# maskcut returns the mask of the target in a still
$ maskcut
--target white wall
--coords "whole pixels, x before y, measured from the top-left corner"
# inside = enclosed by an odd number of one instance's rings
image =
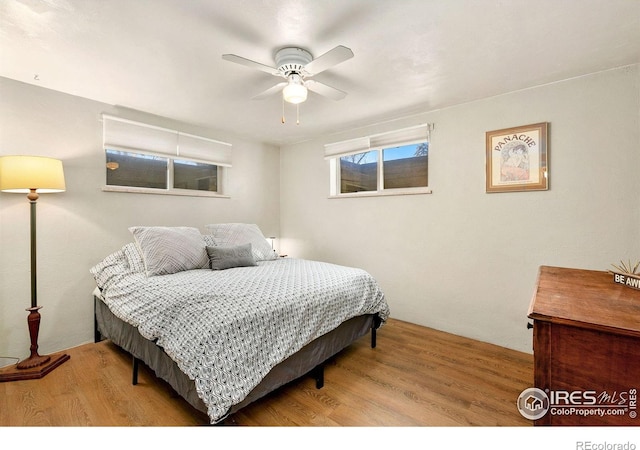
[[[539,264],[606,270],[620,259],[640,259],[640,72],[637,65],[419,115],[281,149],[241,139],[234,134],[202,129],[0,78],[0,154],[38,154],[63,159],[68,191],[42,196],[38,203],[38,284],[42,318],[39,347],[42,354],[69,348],[93,339],[92,279],[88,268],[131,239],[126,227],[133,225],[188,225],[202,228],[206,223],[236,221],[258,223],[266,235],[279,235],[278,250],[291,255],[362,267],[378,278],[396,318],[530,352],[531,338],[526,316]],[[100,113],[108,113],[227,141],[234,144],[234,162],[230,181],[231,199],[218,199],[101,192],[104,176]],[[430,155],[430,184],[435,193],[429,195],[351,199],[328,199],[328,164],[323,158],[323,144],[425,122],[435,122]],[[29,207],[25,196],[0,192],[0,356],[28,357],[29,342],[25,310],[29,305]],[[485,194],[484,190],[484,132],[543,121],[549,122],[550,190],[545,192]],[[0,365],[13,362],[0,359]]]
[[[281,253],[365,268],[379,280],[389,302],[392,317],[531,353],[532,332],[526,328],[528,310],[540,264],[603,270],[621,259],[640,259],[640,77],[637,65],[453,107],[379,125],[351,131],[281,149]],[[423,123],[435,123],[430,150],[430,195],[329,199],[329,164],[323,158],[323,144]],[[485,131],[549,121],[550,191],[485,194]]]
[[[41,306],[40,353],[45,354],[72,347],[93,340],[93,307],[91,294],[95,286],[89,269],[107,255],[132,240],[127,228],[134,225],[181,225],[198,227],[205,233],[204,224],[216,222],[242,222],[257,223],[266,235],[279,235],[279,148],[248,142],[230,134],[195,127],[0,78],[0,155],[29,154],[55,157],[63,161],[67,186],[66,193],[41,195],[37,205],[38,299]],[[230,170],[229,191],[230,199],[102,192],[105,176],[101,113],[107,113],[233,143],[233,166]],[[0,356],[25,357],[29,355],[29,340],[25,309],[30,306],[29,205],[26,195],[0,193]],[[15,362],[0,358],[0,366]]]

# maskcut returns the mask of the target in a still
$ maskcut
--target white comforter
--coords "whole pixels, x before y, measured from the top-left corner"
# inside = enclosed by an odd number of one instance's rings
[[[332,330],[349,318],[364,314],[378,313],[383,321],[389,316],[389,309],[382,292],[371,275],[360,269],[301,259],[282,258],[277,260],[260,262],[254,267],[234,268],[220,271],[192,270],[169,275],[148,277],[140,273],[123,276],[102,292],[104,300],[116,316],[137,327],[144,337],[155,340],[191,379],[195,380],[197,392],[207,406],[212,424],[224,418],[229,408],[243,400],[273,367],[314,339]]]

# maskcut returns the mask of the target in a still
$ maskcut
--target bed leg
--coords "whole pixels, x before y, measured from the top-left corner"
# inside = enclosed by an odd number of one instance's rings
[[[101,333],[99,332],[98,327],[97,313],[96,309],[97,307],[96,302],[98,301],[96,297],[94,295],[94,343],[99,343],[102,339]]]
[[[102,336],[98,330],[97,318],[94,322],[94,343],[97,343],[101,341],[102,340]]]
[[[316,382],[316,389],[321,389],[324,385],[324,364],[320,364],[313,369],[313,376]]]
[[[380,317],[376,314],[373,319],[371,329],[371,348],[376,348],[377,342],[377,328],[379,328],[381,321]]]
[[[140,360],[134,356],[133,359],[132,366],[133,370],[132,379],[132,384],[137,386],[138,382],[138,374],[139,362]]]

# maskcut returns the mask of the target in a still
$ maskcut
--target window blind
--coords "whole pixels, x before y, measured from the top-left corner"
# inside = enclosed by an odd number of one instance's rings
[[[232,159],[232,145],[221,141],[180,132],[175,130],[164,128],[107,115],[103,115],[103,136],[105,148],[129,150],[137,150],[147,153],[166,155],[207,162],[230,167]]]
[[[335,158],[368,151],[370,148],[370,142],[369,137],[360,138],[333,143],[325,145],[325,159]]]
[[[184,157],[195,159],[201,159],[214,162],[218,165],[227,166],[231,167],[231,144],[197,136],[183,133],[178,133],[178,155]]]
[[[325,144],[325,159],[330,159],[368,151],[372,149],[386,148],[404,144],[423,142],[429,142],[430,132],[433,127],[432,124],[422,124],[415,126],[401,129],[354,139],[327,144]]]

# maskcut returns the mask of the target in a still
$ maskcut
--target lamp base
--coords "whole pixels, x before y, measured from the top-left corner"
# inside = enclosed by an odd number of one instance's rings
[[[30,357],[19,363],[11,366],[0,369],[0,382],[25,380],[32,379],[38,379],[42,378],[64,362],[70,359],[69,355],[62,353],[43,356],[38,355],[34,358]]]
[[[38,366],[46,364],[50,360],[50,356],[46,355],[43,356],[36,354],[18,363],[16,367],[21,370],[24,369],[29,369],[34,368]]]

